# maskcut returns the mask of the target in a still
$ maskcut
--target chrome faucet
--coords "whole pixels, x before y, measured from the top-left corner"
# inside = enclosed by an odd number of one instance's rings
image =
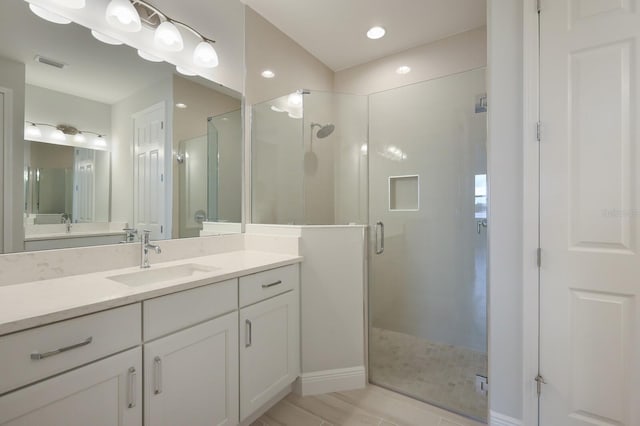
[[[150,236],[151,230],[143,230],[143,234],[141,237],[141,268],[148,268],[151,266],[149,262],[149,249],[153,249],[157,254],[161,254],[161,248],[157,245],[150,243]]]
[[[70,219],[70,218],[67,217],[64,223],[66,227],[66,233],[70,233],[71,231],[72,223]]]

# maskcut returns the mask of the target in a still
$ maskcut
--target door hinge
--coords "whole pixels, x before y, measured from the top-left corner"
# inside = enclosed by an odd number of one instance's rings
[[[536,139],[539,143],[541,140],[541,136],[542,124],[539,120],[536,124]]]
[[[537,250],[537,264],[538,268],[540,268],[542,263],[542,251],[540,247],[538,247]]]
[[[161,225],[160,230],[161,235],[164,231],[163,230],[163,225]]]
[[[542,388],[542,384],[547,384],[547,383],[542,375],[538,374],[535,378],[537,389],[537,395],[540,396],[541,394]]]
[[[161,130],[165,129],[164,128],[164,121],[161,121]]]

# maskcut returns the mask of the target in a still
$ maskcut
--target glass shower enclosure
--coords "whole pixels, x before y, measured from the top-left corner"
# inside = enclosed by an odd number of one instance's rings
[[[374,94],[369,97],[369,171],[370,259],[369,272],[369,377],[371,382],[470,417],[486,421],[487,403],[486,391],[475,387],[487,377],[486,291],[486,123],[485,70],[479,69]]]

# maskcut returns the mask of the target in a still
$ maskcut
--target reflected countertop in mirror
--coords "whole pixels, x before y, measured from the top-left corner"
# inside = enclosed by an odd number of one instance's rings
[[[151,229],[153,239],[183,238],[214,233],[218,223],[221,235],[241,229],[242,133],[241,94],[203,77],[180,75],[173,64],[143,60],[130,46],[105,44],[92,37],[89,29],[77,24],[59,25],[40,19],[29,10],[29,3],[19,0],[8,0],[0,3],[0,71],[8,67],[23,70],[25,84],[13,93],[24,94],[24,140],[20,141],[24,157],[24,188],[22,197],[3,201],[23,206],[24,249],[34,250],[117,243],[125,240],[124,228]],[[234,0],[222,1],[224,8],[238,15]],[[11,88],[14,82],[0,72],[0,85]]]

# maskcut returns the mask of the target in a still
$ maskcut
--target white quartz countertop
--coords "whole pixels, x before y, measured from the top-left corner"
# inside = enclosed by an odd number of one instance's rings
[[[112,280],[107,277],[141,271],[140,267],[132,267],[120,269],[5,286],[0,286],[0,335],[6,334],[111,308],[125,305],[160,296],[258,272],[278,267],[298,263],[303,259],[299,256],[256,251],[236,251],[161,263],[152,263],[151,270],[183,264],[198,264],[216,268],[211,271],[201,272],[192,276],[163,281],[137,286],[129,286]]]

